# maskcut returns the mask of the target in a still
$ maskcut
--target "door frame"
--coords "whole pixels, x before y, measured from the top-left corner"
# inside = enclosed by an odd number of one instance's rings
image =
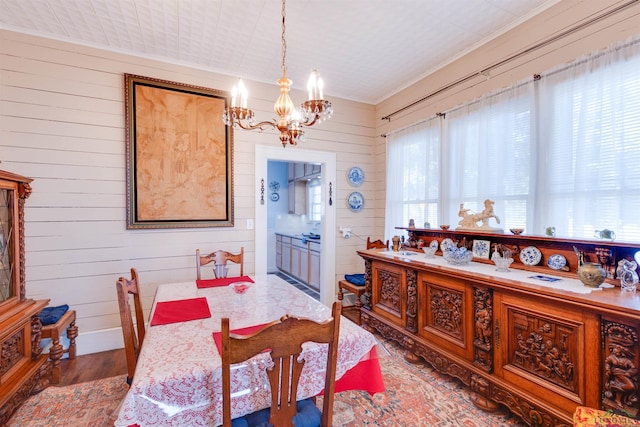
[[[336,215],[336,167],[337,157],[335,152],[331,152],[290,148],[284,149],[280,146],[255,145],[255,178],[257,190],[255,200],[255,275],[267,275],[267,267],[267,215],[268,203],[261,204],[261,179],[267,186],[268,161],[296,162],[309,163],[311,159],[315,163],[322,163],[321,180],[323,199],[323,207],[321,233],[320,301],[329,307],[336,299],[335,281]]]

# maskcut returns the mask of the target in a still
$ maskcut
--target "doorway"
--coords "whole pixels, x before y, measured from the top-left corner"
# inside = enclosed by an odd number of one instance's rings
[[[326,305],[331,305],[335,298],[335,234],[336,214],[335,209],[336,191],[335,187],[336,177],[336,153],[291,148],[283,149],[282,147],[257,145],[255,151],[255,177],[257,187],[255,205],[255,267],[256,275],[266,275],[268,268],[268,259],[267,255],[269,250],[267,227],[268,204],[266,198],[268,194],[268,161],[275,161],[305,163],[312,159],[316,163],[320,163],[322,168],[321,183],[322,190],[321,194],[323,207],[319,229],[321,236],[320,300]],[[260,191],[264,184],[264,194]]]

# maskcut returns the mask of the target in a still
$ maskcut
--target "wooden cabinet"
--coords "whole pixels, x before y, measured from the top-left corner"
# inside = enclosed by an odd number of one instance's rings
[[[320,287],[320,243],[305,240],[303,243],[302,238],[288,236],[276,233],[276,265],[278,269],[319,291]]]
[[[282,242],[283,236],[279,234],[276,234],[276,266],[278,269],[282,269]]]
[[[308,250],[307,243],[302,243],[302,240],[298,239],[292,239],[291,260],[291,268],[290,272],[294,277],[299,279],[307,283],[308,277]]]
[[[603,409],[622,410],[634,417],[640,417],[640,386],[637,370],[640,365],[640,293],[623,293],[617,288],[580,293],[542,286],[514,279],[514,272],[499,276],[494,268],[477,262],[467,267],[451,267],[439,257],[429,262],[423,255],[403,256],[377,250],[357,251],[365,259],[365,292],[361,319],[364,326],[398,342],[406,348],[408,360],[424,359],[436,369],[459,379],[472,390],[472,400],[481,408],[494,411],[501,403],[532,426],[572,426],[572,412],[580,405]],[[619,252],[625,248],[614,248]]]
[[[320,272],[321,264],[321,258],[320,243],[316,242],[309,242],[309,278],[308,283],[310,287],[316,290],[320,291],[320,282],[321,276]]]
[[[0,170],[0,339],[2,359],[0,365],[0,425],[4,425],[15,410],[28,396],[41,390],[47,386],[50,369],[46,355],[41,354],[40,344],[42,326],[38,317],[39,312],[47,305],[48,300],[35,301],[26,297],[24,238],[24,205],[31,192],[30,179],[6,172]]]
[[[598,401],[598,387],[587,386],[587,380],[593,385],[598,385],[598,376],[593,374],[599,370],[599,364],[592,363],[600,351],[599,345],[599,325],[597,313],[583,310],[570,304],[556,304],[552,306],[537,298],[530,298],[498,292],[494,296],[495,315],[494,326],[499,333],[495,336],[495,374],[516,387],[527,390],[538,399],[548,401],[565,413],[572,413],[577,405]]]
[[[309,179],[318,177],[321,171],[321,165],[309,163],[288,163],[287,175],[288,177],[288,213],[299,215],[303,215],[307,213],[307,191],[306,184]]]
[[[288,184],[288,213],[298,215],[302,215],[306,214],[306,181],[293,181]]]
[[[321,173],[321,165],[319,164],[308,163],[306,164],[305,165],[305,177],[314,177]]]
[[[371,296],[372,306],[372,310],[387,320],[397,325],[404,325],[406,320],[406,303],[407,273],[406,269],[393,265],[381,263],[375,263],[372,267],[372,291]]]
[[[281,270],[289,274],[291,273],[291,237],[282,236],[282,253]]]

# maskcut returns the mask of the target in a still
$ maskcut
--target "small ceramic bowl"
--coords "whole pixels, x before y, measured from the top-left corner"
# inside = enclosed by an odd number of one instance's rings
[[[449,229],[450,226],[448,225],[440,225],[440,228],[445,231]]]
[[[510,232],[515,235],[519,235],[523,233],[524,232],[524,228],[512,228],[511,227]]]

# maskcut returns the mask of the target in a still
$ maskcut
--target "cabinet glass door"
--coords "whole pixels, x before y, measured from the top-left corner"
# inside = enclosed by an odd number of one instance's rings
[[[14,244],[13,239],[14,234],[12,213],[13,211],[11,190],[5,189],[0,189],[0,303],[1,303],[15,296],[15,290],[13,276],[13,248]]]

